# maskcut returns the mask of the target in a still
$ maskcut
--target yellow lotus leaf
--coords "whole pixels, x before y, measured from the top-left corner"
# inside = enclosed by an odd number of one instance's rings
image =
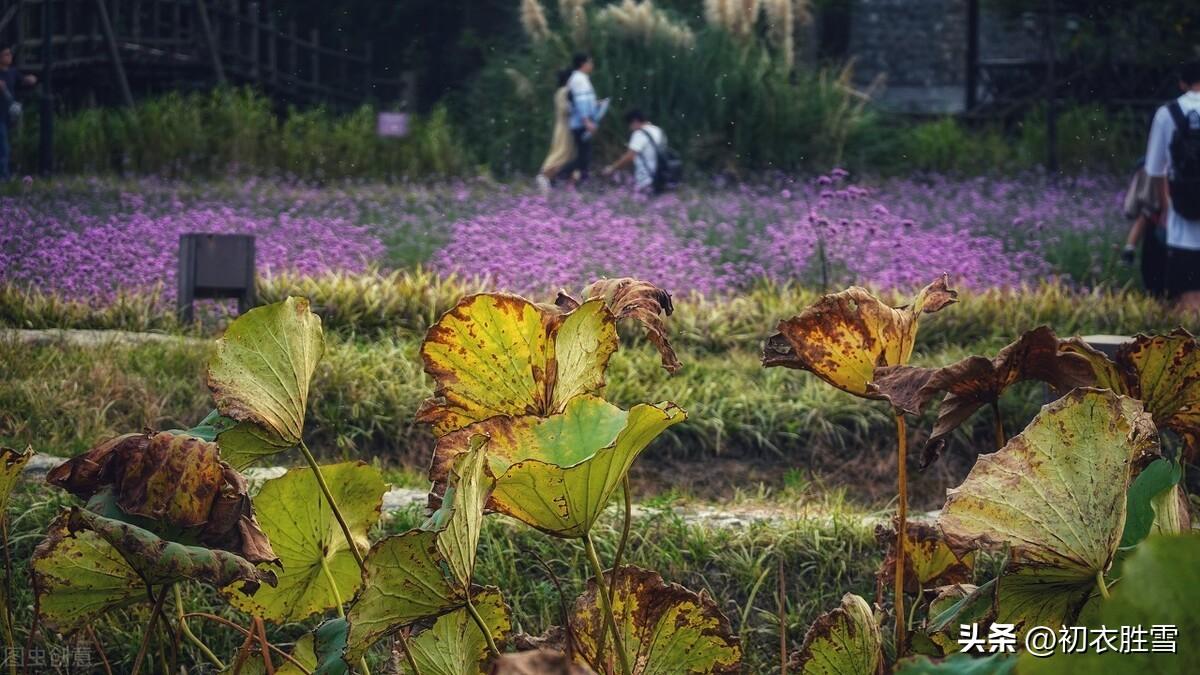
[[[1180,328],[1166,335],[1137,335],[1129,342],[1120,346],[1112,360],[1076,338],[1065,342],[1060,349],[1084,356],[1095,371],[1096,385],[1141,400],[1158,428],[1174,430],[1185,441],[1188,458],[1193,459],[1200,455],[1200,349],[1194,336]]]
[[[467,296],[431,327],[421,349],[426,371],[436,383],[435,393],[419,410],[417,420],[432,424],[435,434],[439,436],[493,416],[548,416],[561,411],[568,400],[579,394],[600,392],[604,385],[604,369],[618,345],[614,317],[601,300],[592,300],[565,314],[553,307],[542,307],[517,296],[495,293]]]
[[[975,551],[969,551],[960,554],[949,547],[936,527],[931,523],[919,521],[907,521],[905,541],[905,575],[906,591],[914,594],[925,588],[967,582],[972,579]],[[876,542],[888,552],[879,570],[880,581],[889,588],[895,576],[895,551],[896,533],[894,524],[890,527],[881,525],[876,528]]]
[[[840,606],[818,617],[806,634],[800,650],[792,659],[792,666],[788,671],[806,675],[869,675],[877,672],[883,659],[882,648],[883,640],[881,631],[867,602],[858,595],[847,594],[842,598]]]
[[[726,618],[708,595],[702,592],[697,594],[677,584],[668,584],[656,572],[625,565],[619,571],[612,600],[612,613],[633,675],[711,675],[741,672],[741,647]],[[608,668],[598,668],[603,672],[619,672],[594,579],[589,581],[587,591],[579,597],[568,621],[578,649],[576,658],[593,665],[597,659],[597,643],[601,635],[606,635]],[[611,572],[605,576],[605,583],[610,583]]]
[[[933,313],[956,301],[957,293],[948,288],[948,276],[942,277],[921,290],[911,304],[895,308],[888,306],[865,289],[857,287],[823,297],[800,314],[779,324],[778,333],[769,337],[764,347],[763,366],[782,366],[810,371],[833,386],[862,397],[883,398],[871,385],[877,367],[907,364],[914,347],[920,315]]]

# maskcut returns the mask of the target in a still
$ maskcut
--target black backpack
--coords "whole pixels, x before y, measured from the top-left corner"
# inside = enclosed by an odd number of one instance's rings
[[[650,143],[656,156],[656,165],[652,186],[654,193],[659,194],[678,185],[682,179],[682,158],[669,147],[665,150],[660,149],[650,133],[644,129],[640,129]]]
[[[1169,192],[1173,210],[1187,220],[1200,220],[1200,112],[1195,111],[1185,115],[1178,101],[1174,101],[1167,106],[1176,128],[1170,142],[1171,171],[1169,178]]]

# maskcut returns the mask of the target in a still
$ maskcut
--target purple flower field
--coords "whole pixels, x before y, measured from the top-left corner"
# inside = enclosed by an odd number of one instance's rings
[[[962,288],[1010,288],[1054,278],[1084,286],[1125,281],[1114,264],[1114,247],[1126,227],[1116,212],[1121,179],[1083,177],[1054,184],[1042,177],[952,179],[938,176],[853,183],[838,171],[815,178],[780,178],[759,184],[711,184],[655,199],[634,198],[618,187],[540,196],[525,187],[477,181],[440,185],[343,184],[320,188],[254,180],[236,184],[193,184],[146,180],[133,183],[94,179],[27,185],[11,196],[0,196],[0,280],[52,291],[100,305],[120,291],[139,291],[163,285],[164,301],[172,299],[178,236],[188,231],[256,234],[259,270],[315,274],[424,264],[438,271],[488,279],[500,289],[539,293],[579,285],[598,276],[641,276],[678,292],[727,293],[767,280],[909,289],[946,270]]]

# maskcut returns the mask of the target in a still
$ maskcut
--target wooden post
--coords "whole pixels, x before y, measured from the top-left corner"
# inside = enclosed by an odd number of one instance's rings
[[[213,27],[210,21],[205,0],[194,0],[202,36],[205,42],[217,80],[218,84],[223,85],[227,82],[218,49],[217,41],[213,31]]]
[[[134,104],[132,95],[121,59],[114,30],[107,9],[106,0],[94,0],[97,15],[106,43],[110,59],[124,104],[132,108]]]
[[[310,55],[311,67],[310,78],[311,82],[314,86],[314,97],[315,95],[315,90],[319,88],[320,84],[320,38],[318,29],[314,28],[310,32],[311,42],[311,50]]]
[[[248,24],[250,28],[250,35],[249,52],[252,78],[257,82],[261,81],[260,62],[260,39],[259,6],[257,2],[250,2],[248,6]]]

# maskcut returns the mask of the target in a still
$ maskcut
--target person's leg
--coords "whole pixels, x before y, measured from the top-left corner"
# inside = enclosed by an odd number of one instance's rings
[[[1168,297],[1173,301],[1176,308],[1185,311],[1200,312],[1200,251],[1191,250],[1168,247],[1167,256],[1168,263],[1167,270],[1167,277]]]
[[[10,160],[9,129],[6,115],[0,118],[0,181],[7,181],[10,177],[10,168],[9,164]]]
[[[592,149],[592,138],[588,136],[586,130],[575,130],[576,150],[577,154],[576,169],[579,173],[579,179],[581,182],[588,177],[590,165]]]

